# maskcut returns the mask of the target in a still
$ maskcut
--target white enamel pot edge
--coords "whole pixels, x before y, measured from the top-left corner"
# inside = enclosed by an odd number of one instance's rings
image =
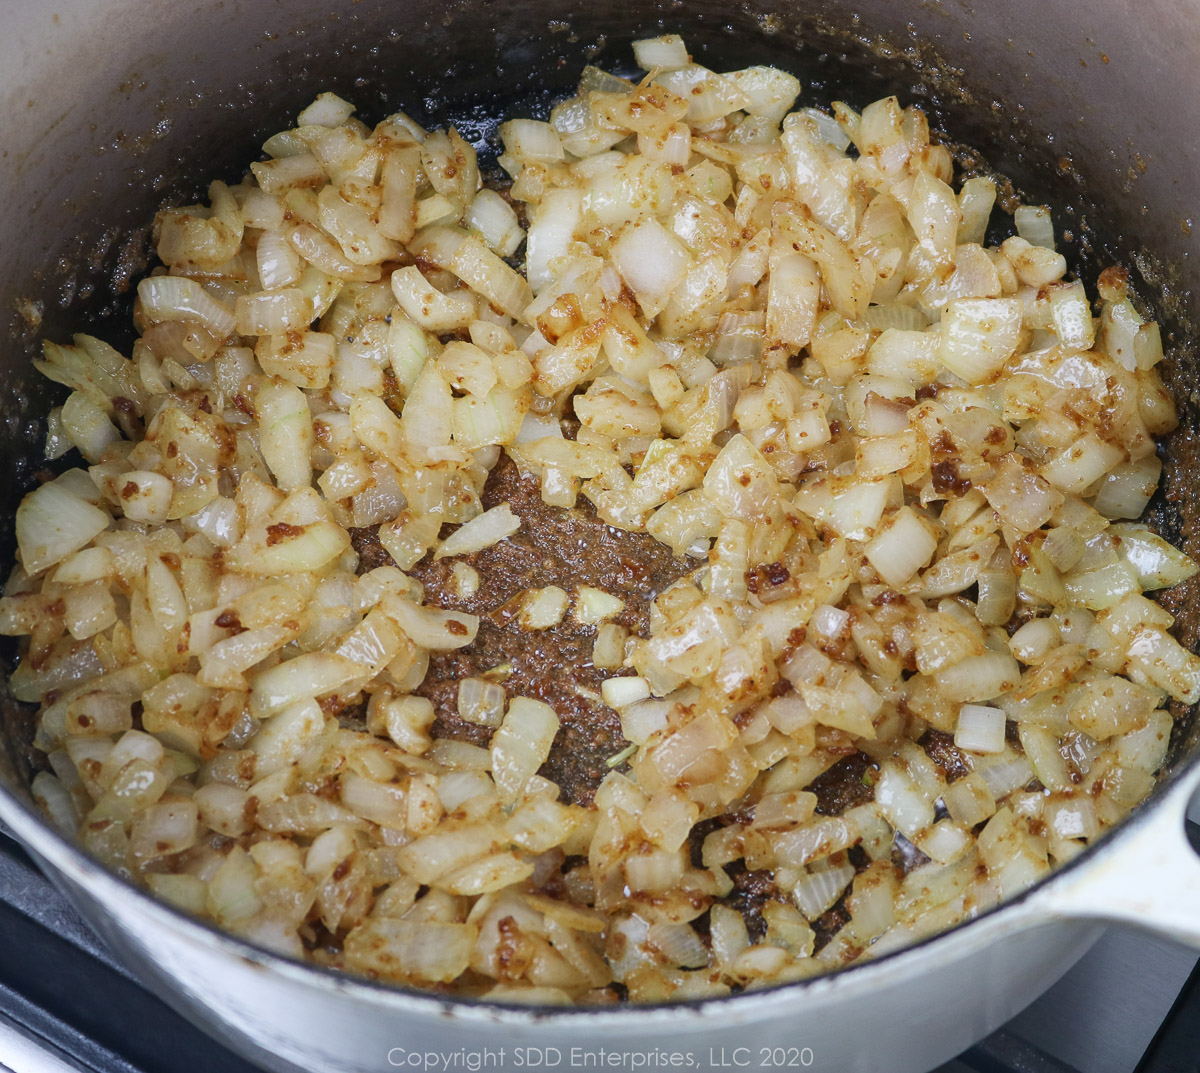
[[[1026,895],[951,932],[846,972],[730,999],[668,1006],[555,1011],[459,1002],[377,985],[283,959],[220,933],[140,893],[68,844],[12,796],[0,791],[0,817],[33,853],[98,931],[157,994],[240,1053],[272,1070],[367,1073],[487,1055],[498,1068],[582,1069],[605,1051],[640,1056],[645,1069],[677,1059],[684,1068],[773,1068],[781,1058],[793,1067],[838,1073],[919,1073],[952,1056],[1011,1017],[1069,968],[1100,934],[1102,921],[1134,924],[1200,948],[1200,864],[1187,841],[1183,822],[1188,802],[1200,787],[1200,764],[1193,764],[1094,849]]]

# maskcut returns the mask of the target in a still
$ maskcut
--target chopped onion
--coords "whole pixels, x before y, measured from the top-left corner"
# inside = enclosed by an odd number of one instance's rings
[[[1067,448],[1042,466],[1042,475],[1056,488],[1063,493],[1077,494],[1102,477],[1124,459],[1125,452],[1119,447],[1102,439],[1095,433],[1090,431],[1085,433]]]
[[[946,698],[971,703],[995,698],[1015,687],[1020,678],[1020,672],[1015,660],[1009,652],[990,651],[981,655],[973,656],[937,672],[936,679],[939,690]]]
[[[138,285],[138,297],[147,318],[153,323],[167,322],[182,319],[195,319],[200,321],[222,340],[235,330],[237,319],[235,313],[208,293],[201,284],[183,277],[153,276],[145,279]]]
[[[886,583],[894,587],[901,585],[929,562],[937,546],[937,540],[925,522],[910,507],[902,507],[886,519],[884,529],[866,546],[866,556]]]
[[[514,514],[509,504],[504,503],[479,515],[459,528],[439,546],[435,558],[468,554],[490,546],[514,534],[520,528],[521,519]]]
[[[578,622],[587,625],[596,625],[616,616],[624,609],[624,601],[616,596],[593,587],[584,585],[578,588],[574,614]]]
[[[16,534],[22,564],[27,574],[36,575],[87,545],[111,524],[111,518],[104,511],[72,494],[61,479],[43,485],[25,497],[16,512]]]
[[[1118,538],[1118,551],[1137,574],[1139,586],[1145,590],[1167,588],[1195,575],[1198,568],[1193,561],[1144,526],[1131,524],[1112,525],[1109,531]]]
[[[623,279],[633,292],[647,317],[655,316],[663,311],[673,291],[683,278],[690,261],[686,248],[674,235],[653,219],[637,222],[626,229],[613,245],[611,255],[614,264]]]
[[[601,691],[605,704],[617,711],[650,697],[650,686],[646,679],[641,677],[621,676],[607,679],[602,684]]]
[[[493,776],[503,801],[511,803],[520,796],[529,780],[546,759],[559,726],[559,719],[550,706],[539,701],[517,696],[510,703],[501,725],[492,738],[491,747]]]
[[[45,346],[36,367],[68,391],[48,420],[47,458],[77,447],[88,464],[35,489],[16,511],[19,562],[0,596],[0,633],[24,638],[9,692],[41,707],[33,742],[49,759],[32,792],[53,823],[99,859],[248,940],[300,958],[309,924],[340,937],[343,967],[382,979],[515,1001],[592,1001],[616,980],[634,1001],[679,1000],[786,982],[896,948],[989,907],[1079,853],[1151,792],[1173,735],[1168,702],[1200,699],[1200,659],[1171,635],[1173,616],[1142,593],[1192,577],[1194,563],[1137,523],[1161,477],[1153,438],[1176,427],[1178,411],[1158,372],[1163,340],[1120,269],[1101,274],[1097,306],[1066,273],[1047,210],[1019,207],[1016,236],[987,248],[997,182],[975,177],[952,189],[953,159],[920,112],[895,100],[792,112],[800,81],[770,67],[718,73],[692,62],[681,38],[666,34],[634,46],[650,75],[637,84],[591,68],[546,122],[516,118],[501,129],[509,190],[483,189],[474,150],[455,130],[426,130],[400,112],[369,130],[342,99],[323,93],[232,189],[214,182],[206,204],[163,210],[155,223],[162,268],[140,283],[132,358],[87,335]],[[504,453],[552,511],[590,503],[599,523],[669,547],[678,581],[646,587],[614,544],[623,579],[589,575],[495,596],[489,551],[531,522],[483,494]],[[573,676],[579,702],[606,706],[611,732],[593,802],[552,780],[560,719],[514,658],[472,668],[453,652],[506,633],[553,662],[571,604],[588,674]],[[865,754],[860,805],[820,816],[813,788],[841,755]],[[727,904],[741,872],[773,879],[760,936]],[[445,684],[486,746],[444,736]],[[811,925],[841,899],[849,918],[817,953]],[[891,860],[896,847],[931,858],[901,876]],[[692,863],[697,823],[712,827]],[[936,750],[952,734],[957,767]],[[506,264],[526,242],[524,274]]]
[[[1002,752],[1005,744],[1005,713],[998,708],[963,703],[959,710],[954,736],[955,746],[968,752],[985,754]]]
[[[393,618],[415,643],[424,647],[437,650],[458,649],[472,642],[478,629],[478,616],[417,605],[402,597],[390,596],[385,598],[381,605],[386,614]]]
[[[938,357],[944,366],[971,384],[985,383],[993,379],[1003,368],[1015,351],[1019,340],[1022,320],[1020,304],[1016,299],[986,298],[963,298],[949,302],[941,320],[941,336]]]
[[[520,622],[523,627],[530,630],[539,630],[551,628],[561,621],[566,611],[569,601],[568,594],[559,586],[548,586],[527,592],[522,603],[518,616]]]
[[[1020,205],[1014,212],[1014,223],[1020,236],[1032,245],[1055,250],[1054,228],[1049,209],[1043,206]]]
[[[690,58],[683,40],[678,34],[670,34],[655,38],[633,41],[634,58],[640,68],[646,71],[667,70],[686,66],[690,62]]]
[[[511,257],[519,247],[525,237],[515,212],[506,200],[493,190],[485,188],[477,193],[464,214],[463,221],[466,226],[480,235],[491,250],[501,257]]]
[[[324,92],[319,94],[313,102],[301,111],[297,119],[298,126],[317,125],[332,128],[338,128],[348,120],[355,110],[353,105],[330,92]]]
[[[1138,518],[1145,510],[1158,487],[1163,464],[1156,456],[1152,455],[1142,459],[1119,464],[1108,472],[1094,500],[1094,508],[1107,518]]]
[[[506,697],[503,687],[480,678],[464,678],[459,683],[457,706],[457,711],[460,718],[480,726],[499,727],[503,718]]]
[[[307,398],[299,388],[290,383],[268,382],[261,387],[256,398],[256,409],[260,424],[260,449],[279,486],[285,489],[307,488],[311,484],[312,472],[310,457],[314,441],[312,419]]]
[[[535,293],[554,280],[551,264],[559,258],[565,257],[582,219],[582,201],[578,192],[570,189],[561,189],[548,192],[532,216],[527,234],[526,257],[526,276]]]

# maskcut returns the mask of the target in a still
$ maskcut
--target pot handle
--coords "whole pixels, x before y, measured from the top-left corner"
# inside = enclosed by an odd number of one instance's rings
[[[1088,861],[1059,875],[1059,880],[1043,888],[1040,909],[1054,916],[1089,919],[1139,927],[1200,949],[1200,856],[1190,843],[1185,828],[1187,810],[1193,797],[1200,791],[1200,765],[1194,765],[1171,782],[1157,799],[1146,804]]]

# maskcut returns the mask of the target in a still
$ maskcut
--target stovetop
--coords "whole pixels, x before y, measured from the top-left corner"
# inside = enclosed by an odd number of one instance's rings
[[[256,1073],[253,1067],[190,1024],[146,990],[117,961],[10,837],[0,831],[0,1073]],[[1054,987],[1003,1028],[934,1073],[1195,1073],[1200,1070],[1200,974],[1196,953],[1143,934],[1113,929]]]

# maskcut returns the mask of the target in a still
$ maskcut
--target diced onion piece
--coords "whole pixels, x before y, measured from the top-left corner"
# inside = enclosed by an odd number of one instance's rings
[[[270,194],[282,194],[293,188],[315,187],[326,180],[324,169],[311,152],[299,152],[292,155],[250,164],[250,169],[262,190]]]
[[[964,703],[960,708],[954,736],[955,746],[971,753],[993,754],[1002,752],[1005,744],[1005,713],[997,708]]]
[[[687,102],[688,106],[687,117],[690,122],[700,124],[723,117],[747,104],[745,96],[734,83],[699,65],[690,64],[661,74],[655,81]]]
[[[518,616],[519,623],[526,629],[533,630],[548,629],[558,624],[565,614],[569,601],[569,597],[565,590],[557,586],[548,586],[526,592]]]
[[[323,187],[318,196],[319,220],[323,229],[336,240],[346,260],[352,264],[370,267],[391,258],[396,252],[395,243],[380,234],[371,216],[362,208],[345,200],[333,185]]]
[[[1128,650],[1128,662],[1130,677],[1136,681],[1143,680],[1171,694],[1175,699],[1188,704],[1193,704],[1200,700],[1200,658],[1191,653],[1168,633],[1156,627],[1143,627],[1134,631]]]
[[[998,375],[1015,351],[1020,339],[1022,318],[1020,302],[1015,299],[989,298],[965,298],[951,301],[942,316],[938,358],[945,367],[972,385],[989,382]]]
[[[108,447],[121,440],[121,433],[115,428],[105,412],[90,396],[80,391],[74,391],[63,404],[60,414],[63,430],[72,444],[77,447],[88,461],[94,463],[99,461]]]
[[[1088,680],[1072,692],[1069,716],[1072,725],[1093,739],[1100,741],[1139,729],[1159,705],[1160,695],[1156,691],[1115,676],[1106,676]]]
[[[811,258],[798,253],[789,253],[775,258],[770,274],[766,316],[766,332],[769,345],[794,351],[809,344],[819,306],[820,290],[820,276],[817,265]],[[753,357],[757,339],[752,339],[750,352]]]
[[[1117,550],[1137,574],[1139,587],[1145,590],[1167,588],[1195,575],[1200,568],[1194,561],[1144,526],[1128,524],[1110,526],[1109,532],[1118,538]]]
[[[1006,240],[1002,245],[1002,251],[1012,264],[1019,280],[1028,286],[1040,288],[1061,279],[1067,269],[1066,258],[1047,247],[1033,245],[1023,238],[1014,236]],[[1129,355],[1132,359],[1132,348]]]
[[[463,221],[466,226],[480,235],[491,250],[501,257],[511,257],[519,247],[525,236],[519,224],[518,217],[509,203],[498,193],[485,187],[477,193],[464,214]]]
[[[428,732],[435,719],[435,711],[432,704],[427,698],[416,696],[401,696],[384,700],[379,706],[383,724],[389,738],[406,751],[415,755],[420,755],[427,751],[432,743]]]
[[[606,670],[616,670],[623,666],[625,657],[625,649],[628,632],[625,628],[613,623],[604,623],[598,628],[592,654],[593,666]]]
[[[585,585],[578,588],[574,616],[581,624],[594,625],[617,616],[625,607],[623,599],[594,587]]]
[[[519,317],[533,297],[528,283],[494,253],[480,240],[472,236],[458,245],[448,267],[473,290],[485,298],[493,306],[509,316]]]
[[[326,717],[314,700],[308,699],[292,705],[267,720],[249,744],[256,756],[255,776],[260,779],[295,763],[307,747],[324,730]]]
[[[407,599],[397,596],[387,596],[381,604],[385,612],[396,621],[409,637],[417,644],[430,649],[443,650],[465,647],[473,641],[478,629],[478,616],[414,604]]]
[[[106,579],[112,576],[115,564],[113,555],[110,549],[102,547],[92,547],[83,549],[72,554],[61,563],[51,576],[51,580],[60,585],[79,585],[96,580]]]
[[[645,71],[652,71],[658,69],[666,70],[686,66],[690,61],[686,46],[682,38],[677,34],[669,34],[654,38],[637,40],[632,43],[635,60],[640,68]]]
[[[1095,335],[1090,306],[1082,282],[1075,281],[1053,286],[1050,290],[1050,305],[1055,331],[1063,345],[1081,350],[1090,350],[1094,342]]]
[[[410,266],[396,270],[391,276],[391,287],[396,299],[409,318],[427,331],[447,331],[467,327],[475,317],[476,303],[469,293],[456,291],[448,294],[438,291],[427,282],[416,267]]]
[[[355,111],[354,106],[331,92],[323,92],[297,116],[297,126],[314,125],[335,128],[342,126]]]
[[[278,287],[287,287],[298,280],[304,273],[304,264],[300,259],[300,254],[296,253],[281,230],[266,230],[258,236],[258,245],[254,254],[258,263],[258,279],[268,291]],[[308,304],[308,312],[312,317],[312,299]]]
[[[1055,250],[1055,240],[1053,223],[1049,209],[1045,206],[1020,205],[1014,212],[1014,223],[1020,236],[1032,245]]]
[[[426,361],[405,402],[403,412],[403,437],[412,447],[425,452],[427,457],[430,450],[448,445],[453,431],[454,402],[451,389],[434,361]],[[381,400],[376,399],[372,401],[373,413],[378,416],[380,429],[386,429],[387,437],[385,455],[396,449],[396,433],[401,428],[392,415],[389,420],[390,409]],[[355,399],[355,407],[362,400]]]
[[[301,389],[319,391],[328,386],[335,361],[336,341],[328,332],[302,331],[286,335],[261,338],[255,348],[255,355],[264,372],[290,382]]]
[[[171,801],[151,805],[140,812],[134,820],[130,835],[130,852],[136,858],[145,861],[181,852],[195,844],[198,836],[198,809],[193,801]]]
[[[131,470],[121,475],[117,480],[117,493],[123,513],[131,520],[155,524],[165,522],[169,516],[174,489],[171,480],[155,471]]]
[[[959,858],[972,846],[972,836],[961,827],[949,820],[943,819],[934,824],[919,836],[913,844],[938,864],[947,864]]]
[[[484,549],[514,534],[520,528],[521,519],[515,515],[508,503],[503,503],[477,516],[461,526],[440,545],[434,558],[468,554]]]
[[[309,487],[312,479],[311,454],[314,443],[312,417],[305,393],[293,384],[268,380],[260,389],[256,398],[256,410],[259,421],[260,449],[279,486],[286,490]]]
[[[743,110],[752,115],[761,117],[773,123],[779,123],[793,106],[801,88],[800,82],[792,75],[777,68],[755,66],[742,70],[724,73],[722,77],[736,88],[744,99]],[[843,150],[849,141],[840,141],[840,130],[829,116],[820,113],[818,128],[825,139]]]
[[[871,346],[867,354],[867,367],[869,374],[907,381],[915,385],[931,382],[936,378],[938,371],[936,338],[922,326],[922,330],[904,331],[889,327],[884,330]]]
[[[963,183],[958,196],[959,207],[962,215],[957,238],[959,244],[973,243],[984,244],[987,227],[996,198],[996,184],[991,178],[977,176],[966,179]]]
[[[942,794],[943,801],[952,819],[957,823],[965,827],[973,827],[994,815],[996,804],[988,785],[981,774],[972,773],[951,783]]]
[[[312,301],[307,294],[297,288],[284,288],[279,290],[263,291],[238,297],[235,309],[237,331],[243,335],[278,335],[307,328],[313,319]]]
[[[611,251],[612,261],[623,279],[633,292],[647,317],[656,316],[664,310],[673,292],[685,275],[691,260],[686,248],[678,238],[654,219],[645,219],[628,226],[613,244]]]
[[[799,909],[809,921],[815,921],[827,911],[840,897],[853,880],[855,873],[854,866],[848,862],[821,868],[812,868],[803,874],[792,890],[792,898]]]
[[[1042,784],[1049,789],[1059,791],[1068,791],[1073,787],[1066,761],[1061,752],[1057,735],[1053,732],[1029,723],[1023,723],[1018,727],[1021,745],[1034,773]]]
[[[391,917],[371,917],[351,930],[344,941],[346,963],[353,971],[391,978],[402,976],[431,983],[453,981],[467,969],[477,934],[475,925],[426,920],[410,920]]]
[[[233,548],[227,562],[233,568],[249,574],[263,576],[320,570],[339,556],[349,547],[350,541],[346,531],[331,521],[320,520],[304,525],[283,524],[268,536],[264,547],[245,540]]]
[[[554,163],[564,159],[562,144],[557,132],[549,123],[527,119],[514,119],[501,125],[499,131],[507,152],[522,160],[546,163]]]
[[[205,324],[217,338],[224,339],[236,329],[236,317],[233,311],[209,294],[200,283],[183,277],[171,276],[150,276],[138,284],[138,296],[147,319],[153,324],[183,319],[195,319]]]
[[[620,711],[622,735],[636,747],[643,745],[654,735],[666,730],[669,716],[674,707],[674,702],[667,698],[647,700],[631,703]],[[615,763],[611,757],[609,763]]]
[[[251,710],[257,718],[265,718],[292,704],[326,695],[365,673],[364,665],[333,652],[308,652],[282,662],[256,676],[253,682],[250,700]]]
[[[530,779],[549,755],[551,745],[559,727],[559,719],[552,708],[542,702],[518,696],[511,701],[502,724],[493,736],[491,744],[492,771],[503,802],[510,803],[520,797]]]
[[[1003,459],[996,475],[982,486],[989,502],[1005,523],[1022,533],[1034,532],[1048,522],[1063,501],[1063,496],[1043,477],[1026,469],[1017,458],[1010,457]]]
[[[617,711],[650,697],[651,693],[649,684],[645,678],[634,676],[619,676],[603,680],[601,691],[605,704]]]
[[[1151,455],[1145,458],[1117,465],[1107,474],[1094,501],[1094,508],[1107,518],[1137,518],[1144,512],[1157,489],[1163,465],[1157,456]]]
[[[503,718],[506,697],[503,688],[495,683],[473,677],[460,680],[457,698],[457,712],[460,718],[477,725],[489,727],[499,727]]]
[[[551,266],[558,259],[566,256],[582,220],[582,201],[578,191],[569,189],[556,189],[550,191],[543,197],[532,216],[527,234],[526,257],[526,278],[535,292],[554,280],[555,276]]]
[[[736,434],[725,444],[704,475],[703,485],[706,496],[713,505],[726,516],[751,521],[765,515],[778,493],[778,481],[774,471],[763,455],[744,434]]]
[[[930,525],[911,508],[906,506],[896,511],[885,520],[883,530],[867,544],[865,551],[867,558],[886,583],[894,587],[902,585],[929,563],[937,546],[937,539],[931,531]]]
[[[387,346],[393,370],[400,384],[406,392],[411,391],[428,357],[429,351],[428,342],[424,333],[415,323],[404,316],[398,314],[393,317],[388,333]]]
[[[1008,622],[1015,608],[1017,595],[1017,582],[1012,570],[1006,565],[980,570],[976,580],[978,596],[976,606],[976,615],[980,622],[986,626],[1001,626]]]
[[[1038,664],[1057,647],[1063,642],[1057,625],[1051,618],[1037,618],[1027,622],[1014,632],[1009,639],[1009,648],[1017,658],[1027,664]]]
[[[827,604],[823,604],[815,608],[810,621],[813,629],[827,640],[835,640],[841,635],[848,625],[850,618],[849,612]]]
[[[880,774],[875,786],[875,800],[881,812],[895,828],[910,838],[914,837],[933,823],[934,817],[933,801],[920,788],[906,769],[895,761],[887,761],[881,767]]]
[[[936,673],[935,680],[939,691],[946,699],[972,703],[992,699],[1015,688],[1020,678],[1020,671],[1013,656],[1007,652],[989,651],[981,655],[969,657]]]
[[[1095,482],[1124,459],[1125,453],[1120,447],[1101,439],[1094,431],[1087,431],[1066,449],[1053,457],[1041,467],[1042,475],[1058,490],[1067,494],[1077,494]]]

